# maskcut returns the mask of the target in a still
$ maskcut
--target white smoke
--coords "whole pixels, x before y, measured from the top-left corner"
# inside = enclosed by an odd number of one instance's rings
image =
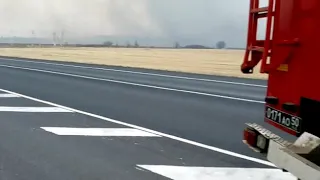
[[[29,37],[34,36],[52,38],[53,31],[60,35],[62,30],[65,34],[66,38],[73,38],[103,35],[108,35],[125,37],[128,36],[136,38],[138,36],[153,39],[158,42],[157,39],[166,38],[169,44],[173,41],[179,41],[182,43],[198,43],[206,45],[214,45],[217,40],[225,40],[231,46],[242,46],[246,40],[249,0],[0,0],[0,36],[18,36]]]
[[[0,0],[0,35],[3,36],[9,35],[22,36],[30,36],[33,30],[37,36],[51,36],[53,31],[64,31],[68,33],[68,36],[112,35],[134,35],[144,33],[152,33],[149,35],[157,35],[161,34],[161,28],[154,22],[149,14],[147,0],[63,0]]]

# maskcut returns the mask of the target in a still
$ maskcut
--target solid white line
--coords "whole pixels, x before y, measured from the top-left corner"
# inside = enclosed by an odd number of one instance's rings
[[[217,80],[212,79],[196,78],[189,77],[183,76],[168,75],[155,73],[150,73],[134,71],[124,70],[114,69],[108,68],[104,68],[85,66],[73,65],[57,63],[43,62],[26,60],[22,60],[7,58],[0,58],[0,60],[7,60],[21,62],[25,62],[38,64],[42,64],[59,66],[70,67],[86,69],[100,70],[107,71],[120,72],[134,74],[146,75],[153,76],[163,77],[180,79],[193,80],[199,81],[212,82],[228,84],[239,85],[257,87],[265,88],[268,87],[264,85],[245,83],[229,81]]]
[[[15,97],[19,97],[19,96],[12,94],[0,94],[0,98],[8,98]]]
[[[146,132],[147,131],[142,131],[137,129],[129,128],[79,128],[59,127],[40,127],[46,131],[59,135],[66,136],[110,136],[137,137],[162,137],[155,134]]]
[[[136,165],[139,167],[147,170],[152,172],[174,180],[268,180],[297,180],[291,173],[285,172],[279,169],[252,168],[240,168],[218,167],[203,167],[177,166],[155,165]]]
[[[0,112],[73,112],[71,111],[63,108],[55,107],[12,107],[4,106],[0,106]]]
[[[179,137],[164,133],[146,128],[128,123],[105,117],[91,113],[75,109],[57,104],[47,101],[42,100],[28,96],[24,95],[14,92],[8,90],[0,89],[0,91],[15,94],[22,97],[39,102],[53,106],[59,107],[71,111],[85,115],[97,118],[106,121],[111,122],[122,125],[132,128],[138,129],[142,131],[144,131],[164,137],[182,142],[192,145],[196,146],[210,150],[232,156],[247,160],[258,163],[270,166],[275,167],[275,165],[268,161],[263,160],[256,158],[244,155],[230,151],[212,146],[207,145],[197,142]]]
[[[4,67],[16,69],[20,69],[32,71],[42,72],[46,73],[55,74],[61,75],[74,77],[87,79],[103,81],[129,85],[136,86],[151,88],[164,90],[171,91],[187,93],[200,95],[214,97],[228,99],[241,101],[257,103],[261,103],[261,104],[265,103],[264,101],[254,100],[241,98],[228,96],[219,95],[193,91],[179,89],[169,88],[157,86],[142,84],[128,82],[115,80],[99,78],[92,77],[79,75],[67,73],[57,72],[53,71],[45,70],[30,68],[20,67],[8,65],[0,65],[0,67]]]

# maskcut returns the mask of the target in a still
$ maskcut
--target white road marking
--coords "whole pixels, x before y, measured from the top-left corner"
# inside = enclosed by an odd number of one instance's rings
[[[53,71],[45,70],[30,68],[21,67],[6,65],[0,65],[0,67],[6,67],[16,69],[20,69],[32,71],[41,72],[52,74],[56,74],[61,75],[74,77],[87,79],[103,81],[129,85],[136,86],[145,87],[149,88],[165,90],[170,91],[180,92],[194,94],[206,96],[221,98],[235,100],[249,102],[255,103],[259,103],[264,104],[265,102],[263,101],[248,99],[241,98],[228,96],[213,94],[206,93],[193,91],[179,89],[169,88],[157,86],[142,84],[128,82],[115,80],[99,78],[92,77],[79,75],[67,73],[57,72]]]
[[[9,94],[5,93],[5,95],[3,92],[1,95],[0,93],[0,98],[7,98],[16,97],[20,97],[18,96],[13,94]]]
[[[199,167],[177,166],[153,165],[136,165],[139,167],[148,170],[152,172],[174,180],[296,180],[296,177],[289,173],[278,169],[249,168],[235,168],[213,167]]]
[[[106,71],[120,72],[134,74],[146,75],[153,76],[163,77],[180,79],[193,80],[199,81],[212,82],[228,84],[239,85],[257,87],[265,88],[268,87],[264,85],[245,83],[229,81],[216,80],[212,79],[196,78],[189,77],[183,76],[168,75],[155,73],[150,73],[134,71],[124,70],[115,69],[107,68],[103,68],[86,66],[82,66],[65,64],[58,63],[42,62],[38,61],[22,60],[7,58],[0,58],[0,60],[7,60],[21,62],[25,62],[39,64],[53,65],[58,66],[71,67],[85,69],[101,70]]]
[[[21,94],[7,90],[1,89],[0,90],[7,93],[11,93],[31,100],[58,107],[81,114],[97,118],[106,121],[137,129],[161,136],[188,144],[192,145],[206,149],[221,153],[235,157],[262,164],[274,167],[276,166],[271,162],[252,157],[244,155],[227,150],[220,148],[204,144],[194,141],[186,139],[172,135],[164,133],[146,128],[128,123],[105,117],[91,113],[79,110],[61,105],[47,101],[42,100],[32,97]]]
[[[46,131],[53,133],[57,135],[68,136],[119,136],[128,137],[126,136],[135,137],[161,137],[161,136],[136,129],[130,128],[79,128],[59,127],[40,127]]]
[[[16,107],[0,106],[0,112],[73,112],[69,110],[64,108],[54,107]]]

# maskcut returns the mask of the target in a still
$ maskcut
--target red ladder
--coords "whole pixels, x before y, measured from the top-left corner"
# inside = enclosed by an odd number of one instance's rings
[[[262,59],[260,73],[268,73],[268,68],[267,60],[271,53],[271,30],[273,26],[272,22],[274,15],[274,10],[275,0],[269,0],[269,4],[268,7],[259,7],[259,0],[251,0],[250,3],[249,21],[248,28],[247,42],[247,46],[243,63],[241,66],[241,71],[244,73],[253,73],[253,69]],[[262,18],[267,18],[266,33],[265,40],[257,40],[258,20]],[[251,54],[251,58],[249,58]]]

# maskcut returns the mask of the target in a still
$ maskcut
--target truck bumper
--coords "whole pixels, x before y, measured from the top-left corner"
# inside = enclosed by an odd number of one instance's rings
[[[320,180],[320,168],[319,164],[314,162],[315,158],[320,156],[320,138],[308,133],[304,133],[293,143],[288,142],[277,135],[257,124],[252,124],[248,123],[247,125],[251,133],[250,133],[251,136],[263,136],[266,142],[266,146],[257,145],[259,144],[258,138],[251,137],[250,143],[246,140],[249,139],[246,135],[243,142],[256,151],[266,155],[267,159],[272,163],[278,168],[289,172],[299,179],[304,180]],[[254,145],[252,138],[256,140]],[[306,154],[309,159],[306,159]],[[247,131],[248,129],[244,130]]]

